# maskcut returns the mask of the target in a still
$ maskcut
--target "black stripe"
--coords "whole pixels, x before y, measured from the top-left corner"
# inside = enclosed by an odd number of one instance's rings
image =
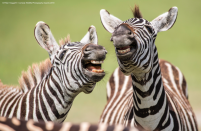
[[[87,130],[90,131],[97,131],[98,127],[97,125],[90,125],[89,129]]]
[[[18,96],[17,96],[13,102],[12,101],[11,105],[8,110],[6,116],[7,118],[9,116],[14,105],[17,101],[19,99],[20,95]],[[16,96],[16,95],[15,94],[15,96]]]
[[[79,131],[80,127],[79,125],[72,125],[69,130],[70,131]]]
[[[39,100],[41,99],[38,99],[39,93],[38,94],[39,90],[39,87],[35,87],[37,88],[36,91],[36,99],[35,97],[36,101],[35,105],[36,107],[36,112],[35,110],[37,118],[39,120],[43,120],[42,116],[39,109]]]
[[[114,131],[114,126],[109,125],[109,127],[108,125],[106,131]]]

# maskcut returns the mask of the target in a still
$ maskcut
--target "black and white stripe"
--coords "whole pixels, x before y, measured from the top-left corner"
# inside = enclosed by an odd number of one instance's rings
[[[15,117],[11,119],[3,117],[0,117],[0,130],[5,131],[14,131],[12,130],[19,131],[143,131],[142,129],[127,127],[122,126],[124,125],[117,124],[119,125],[115,125],[99,124],[92,124],[85,122],[84,122],[80,124],[76,124],[68,122],[65,122],[61,124],[59,123],[49,122],[51,121],[47,122],[42,121],[36,122],[31,119],[30,119],[27,121],[23,120],[19,120],[15,118]]]
[[[84,38],[79,42],[74,42],[66,43],[60,46],[56,42],[50,30],[48,25],[43,22],[38,22],[35,29],[35,35],[36,39],[41,46],[48,51],[51,61],[47,60],[39,65],[34,64],[33,66],[29,68],[27,73],[24,72],[20,81],[21,88],[11,87],[4,85],[0,82],[0,116],[9,117],[9,118],[14,117],[25,120],[32,119],[35,121],[40,121],[38,120],[61,122],[65,120],[75,98],[80,92],[91,93],[94,88],[96,83],[104,77],[104,72],[100,73],[91,72],[86,66],[85,61],[93,68],[93,64],[89,61],[98,59],[98,61],[102,61],[105,59],[106,51],[102,46],[97,45],[97,35],[94,26],[91,26],[88,31]],[[94,52],[99,52],[100,56],[92,54]],[[91,54],[95,57],[89,58]]]
[[[113,16],[105,10],[101,10],[101,20],[106,30],[113,34],[111,38],[115,47],[119,68],[116,69],[112,75],[107,85],[108,95],[108,102],[102,114],[100,122],[102,123],[115,124],[121,123],[127,126],[136,126],[148,130],[160,130],[167,131],[171,130],[178,131],[197,131],[198,128],[194,113],[188,99],[187,88],[185,78],[179,69],[168,62],[163,60],[159,60],[157,50],[155,44],[155,40],[158,32],[167,30],[171,28],[176,20],[177,12],[177,8],[173,7],[167,12],[158,17],[151,22],[139,17],[132,18],[124,22]],[[108,24],[113,22],[113,25]],[[123,76],[128,75],[130,76]]]

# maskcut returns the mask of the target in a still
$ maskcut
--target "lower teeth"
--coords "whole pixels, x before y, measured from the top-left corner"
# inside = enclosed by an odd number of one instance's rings
[[[96,69],[92,69],[92,72],[99,73],[101,73],[105,71],[102,69],[100,70]]]

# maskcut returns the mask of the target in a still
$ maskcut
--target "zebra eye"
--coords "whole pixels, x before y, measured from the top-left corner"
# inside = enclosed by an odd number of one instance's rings
[[[66,52],[66,50],[64,51],[60,54],[59,59],[62,60]]]
[[[152,34],[153,32],[152,33],[152,28],[149,26],[145,25],[146,28],[149,32],[150,33]]]

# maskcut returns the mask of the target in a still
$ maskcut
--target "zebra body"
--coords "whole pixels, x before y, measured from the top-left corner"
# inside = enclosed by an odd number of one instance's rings
[[[30,66],[27,73],[23,72],[21,77],[19,81],[21,88],[11,87],[4,85],[0,82],[0,116],[9,117],[9,118],[14,117],[25,120],[32,119],[35,121],[39,121],[39,120],[60,122],[64,121],[72,105],[74,99],[80,92],[89,93],[93,91],[95,84],[103,78],[105,74],[101,68],[101,64],[105,58],[106,53],[107,53],[104,47],[97,45],[97,36],[96,31],[94,26],[91,26],[88,31],[88,32],[80,42],[71,42],[67,38],[65,42],[61,41],[62,45],[58,46],[50,30],[48,25],[43,22],[38,22],[34,30],[36,39],[40,46],[41,46],[48,51],[51,60],[47,60],[39,65],[33,64],[32,69]],[[92,64],[98,60],[99,64]]]
[[[123,125],[117,124],[119,125],[115,125],[99,124],[92,124],[85,122],[84,122],[80,124],[74,124],[69,122],[65,122],[61,124],[59,123],[39,121],[40,122],[36,122],[31,119],[30,119],[27,121],[23,120],[19,120],[14,117],[12,118],[0,117],[0,131],[144,131],[141,129],[136,128],[124,127]]]
[[[119,66],[112,75],[107,85],[108,97],[108,101],[102,114],[100,121],[101,123],[116,124],[120,123],[129,126],[136,126],[141,127],[146,130],[159,130],[168,131],[172,130],[177,131],[197,131],[198,129],[194,113],[188,100],[188,96],[186,82],[184,77],[179,69],[166,61],[158,59],[158,55],[156,47],[154,43],[158,32],[168,30],[173,26],[177,16],[177,7],[173,7],[167,12],[159,16],[151,22],[143,19],[138,7],[136,5],[134,14],[134,18],[129,19],[124,22],[110,14],[105,10],[101,10],[100,14],[102,23],[106,30],[112,34],[111,41],[113,41]]]
[[[114,72],[111,76],[107,84],[107,103],[102,113],[100,121],[101,123],[116,124],[124,124],[130,126],[135,126],[130,124],[133,124],[133,122],[129,123],[125,123],[125,122],[129,122],[124,119],[129,119],[128,116],[133,106],[133,93],[132,80],[131,76],[125,76],[120,69],[121,68],[116,68]],[[170,83],[175,84],[177,88],[170,90],[169,88],[165,88],[165,91],[172,91],[177,93],[182,94],[182,96],[187,98],[188,97],[187,88],[186,82],[184,77],[179,69],[168,62],[164,60],[160,60],[159,63],[161,69],[163,82]],[[174,78],[169,78],[169,75],[162,74],[166,72],[172,73],[173,71],[176,75],[172,77]],[[189,103],[187,100],[187,104]]]

